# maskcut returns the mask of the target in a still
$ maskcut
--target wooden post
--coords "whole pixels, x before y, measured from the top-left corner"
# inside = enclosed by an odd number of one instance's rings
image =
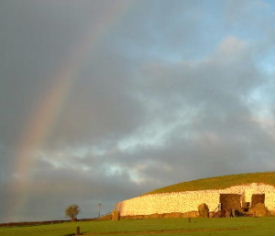
[[[80,226],[77,226],[76,231],[76,235],[80,235],[81,234],[80,231]]]

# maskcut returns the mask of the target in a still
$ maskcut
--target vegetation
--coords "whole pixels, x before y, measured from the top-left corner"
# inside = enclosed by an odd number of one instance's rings
[[[170,192],[193,191],[197,190],[216,189],[220,189],[230,187],[236,185],[254,183],[264,183],[269,184],[275,186],[275,172],[264,172],[260,173],[255,173],[243,174],[223,176],[208,178],[195,180],[187,182],[184,182],[158,189],[148,193],[147,194],[163,193]]]
[[[77,219],[77,215],[79,214],[80,210],[79,206],[75,204],[71,205],[65,210],[65,212],[66,216],[70,217],[72,221],[76,221]]]
[[[75,222],[55,224],[35,226],[0,227],[0,236],[60,236],[71,235],[76,232],[76,227],[80,225],[81,232],[88,235],[106,235],[133,236],[137,235],[141,236],[145,235],[166,236],[176,236],[180,235],[199,236],[206,236],[210,235],[221,236],[257,236],[261,235],[268,236],[274,236],[275,232],[274,221],[274,217],[264,217],[260,218],[248,217],[240,217],[236,218],[193,218],[190,223],[187,218],[169,219],[157,219],[135,220],[106,221]]]

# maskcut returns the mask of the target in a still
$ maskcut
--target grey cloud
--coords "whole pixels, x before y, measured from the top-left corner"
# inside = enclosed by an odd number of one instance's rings
[[[39,165],[32,174],[34,178],[30,183],[27,195],[27,201],[24,203],[25,207],[17,211],[17,216],[13,216],[13,219],[18,221],[22,220],[51,219],[62,219],[65,217],[64,212],[65,208],[69,205],[75,203],[79,204],[81,211],[80,218],[97,217],[97,205],[100,201],[103,205],[103,209],[102,213],[109,213],[115,206],[116,202],[123,200],[123,197],[132,197],[142,193],[142,187],[129,182],[129,176],[125,173],[114,176],[105,176],[99,162],[88,171],[84,171],[77,167],[79,163],[77,163],[74,168],[66,167],[67,168],[55,168],[46,162],[40,161]],[[3,199],[10,197],[5,191],[0,195],[3,195]],[[8,210],[3,204],[2,211],[3,213],[8,212]],[[5,218],[6,214],[2,214],[1,217]],[[0,188],[4,190],[4,186],[2,184]],[[74,163],[70,163],[72,167],[73,167]],[[114,177],[116,181],[114,182]]]
[[[265,74],[260,72],[254,63],[249,49],[235,39],[230,38],[224,41],[219,50],[202,62],[192,62],[175,65],[159,64],[141,71],[142,84],[139,92],[143,97],[143,101],[148,101],[148,123],[153,124],[161,121],[163,125],[159,132],[170,124],[177,124],[173,130],[167,133],[163,147],[155,149],[150,146],[140,146],[135,157],[129,159],[129,164],[133,169],[142,163],[147,163],[147,167],[138,171],[144,179],[155,179],[156,184],[160,182],[168,184],[177,181],[180,175],[185,178],[194,177],[192,178],[211,176],[214,172],[218,174],[245,172],[260,170],[270,170],[274,169],[273,161],[274,151],[274,135],[270,134],[267,127],[263,127],[255,120],[256,104],[248,103],[244,98],[249,97],[254,90],[266,82]],[[192,112],[196,107],[194,115],[181,116],[181,110]],[[160,167],[154,168],[159,165],[169,167],[165,170]],[[190,120],[189,123],[185,124],[185,119]],[[125,163],[122,156],[121,162]],[[154,160],[151,164],[148,160]],[[137,135],[137,139],[142,137]]]
[[[102,23],[102,16],[106,16],[109,10],[109,6],[106,1],[83,1],[77,4],[73,1],[63,1],[59,3],[28,0],[23,3],[19,1],[1,3],[1,16],[0,20],[1,24],[1,60],[0,58],[1,72],[0,103],[3,110],[0,126],[5,134],[5,138],[1,137],[3,142],[9,144],[15,140],[20,132],[23,132],[22,124],[26,122],[38,107],[42,100],[47,94],[47,90],[55,83],[56,75],[62,66],[73,66],[65,64],[74,57],[75,49],[80,47],[86,37],[89,37],[98,25]],[[104,67],[96,68],[98,70],[88,75],[95,77],[107,66],[105,62]],[[110,55],[105,55],[105,59],[112,56]],[[86,62],[78,62],[77,63],[83,64]],[[101,76],[107,77],[110,75],[102,75]],[[100,89],[96,89],[99,94]]]

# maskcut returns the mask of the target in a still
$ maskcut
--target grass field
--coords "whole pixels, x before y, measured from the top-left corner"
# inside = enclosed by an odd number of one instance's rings
[[[175,219],[161,219],[127,220],[122,220],[117,222],[109,221],[94,221],[88,222],[68,223],[54,224],[50,225],[32,226],[0,227],[0,236],[67,236],[71,235],[76,231],[76,227],[80,225],[81,232],[87,235],[123,235],[125,236],[130,235],[132,236],[137,235],[141,236],[146,235],[164,236],[173,235],[206,236],[232,236],[275,236],[275,217],[266,217],[264,218],[215,218],[211,219],[193,218],[190,223],[187,218]]]
[[[202,179],[195,180],[187,182],[184,182],[154,190],[151,192],[145,194],[172,192],[191,191],[211,189],[221,189],[237,185],[253,183],[264,183],[269,184],[275,186],[275,172],[263,172],[259,173],[254,173],[242,174],[222,176]]]

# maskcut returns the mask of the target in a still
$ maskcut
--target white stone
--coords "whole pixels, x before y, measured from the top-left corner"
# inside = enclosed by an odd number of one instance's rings
[[[197,211],[197,207],[202,203],[206,203],[208,206],[210,211],[214,211],[218,208],[219,202],[220,194],[224,193],[226,194],[230,193],[235,194],[243,194],[245,202],[251,202],[252,194],[265,194],[265,204],[268,209],[275,212],[275,187],[271,185],[263,184],[253,183],[246,185],[238,185],[223,189],[203,190],[194,191],[174,192],[168,193],[150,194],[137,197],[120,202],[117,206],[121,216],[134,215],[148,215],[156,213],[162,214],[163,213],[182,212]]]

